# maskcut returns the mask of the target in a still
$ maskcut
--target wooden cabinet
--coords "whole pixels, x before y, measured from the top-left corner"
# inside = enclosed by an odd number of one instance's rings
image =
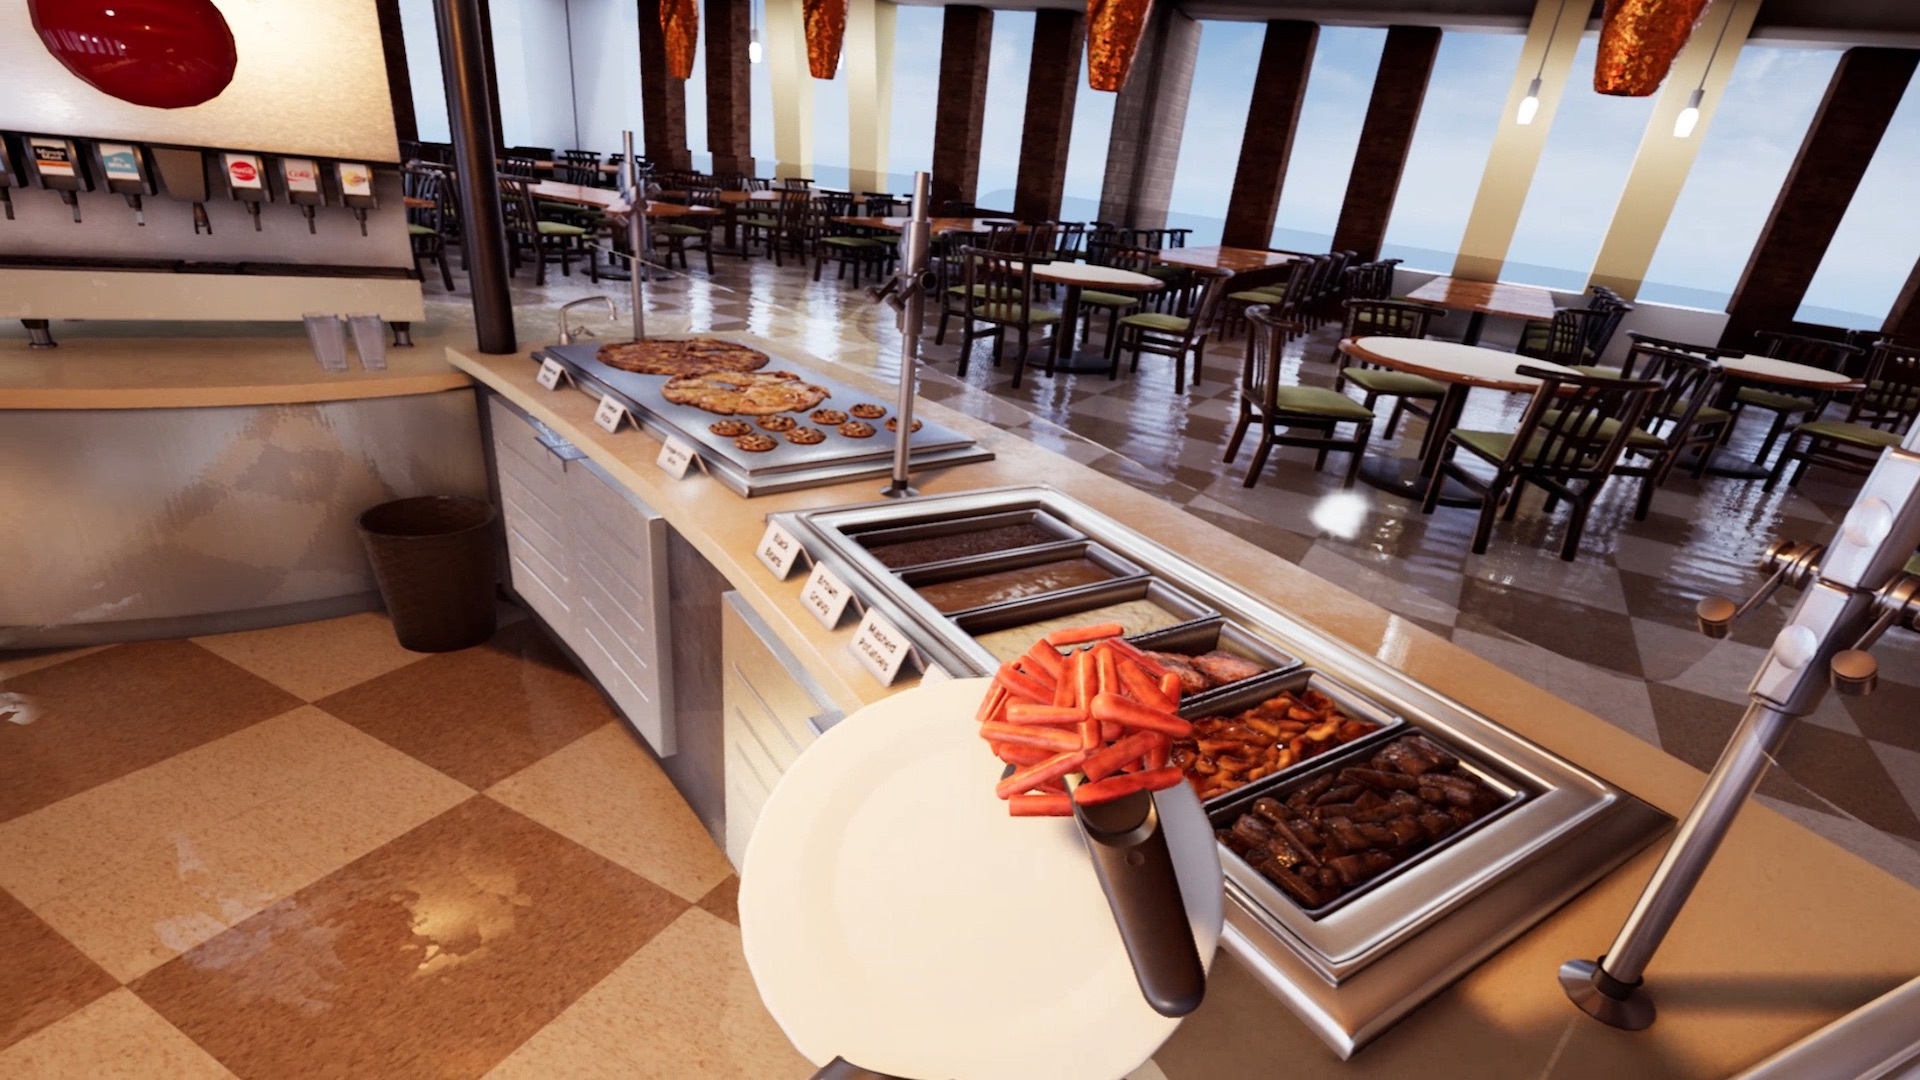
[[[723,597],[722,618],[724,783],[725,787],[725,851],[737,868],[742,864],[747,843],[769,794],[781,775],[838,715],[793,655],[771,633],[736,592]]]

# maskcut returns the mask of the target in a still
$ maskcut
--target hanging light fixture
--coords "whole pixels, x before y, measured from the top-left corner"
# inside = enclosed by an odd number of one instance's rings
[[[1651,95],[1658,89],[1704,11],[1707,0],[1608,0],[1604,11],[1594,71],[1594,90],[1601,94],[1638,97]]]
[[[831,80],[836,73],[840,60],[847,20],[848,0],[802,0],[804,30],[810,73],[816,79]]]
[[[685,80],[691,78],[698,41],[699,10],[697,0],[659,0],[659,10],[665,48],[668,75],[674,79]]]
[[[755,10],[756,5],[755,0],[749,0],[750,40],[747,49],[747,56],[751,64],[760,64],[763,59],[763,49],[760,41]]]
[[[1090,88],[1117,93],[1125,84],[1152,10],[1152,0],[1088,0],[1087,13],[1088,77]]]
[[[1732,18],[1731,11],[1723,22],[1708,60],[1702,71],[1699,83],[1690,94],[1686,105],[1675,119],[1674,136],[1678,138],[1688,138],[1696,128],[1700,117],[1700,106],[1704,97],[1704,84],[1714,64]]]
[[[1544,65],[1553,43],[1561,17],[1564,12],[1567,0],[1560,0],[1549,34],[1542,47],[1539,65],[1534,76],[1529,83],[1527,92],[1517,107],[1515,118],[1516,124],[1524,126],[1532,123],[1539,109],[1539,96],[1543,83]]]

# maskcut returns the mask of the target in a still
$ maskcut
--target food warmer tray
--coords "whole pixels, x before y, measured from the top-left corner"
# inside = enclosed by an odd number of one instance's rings
[[[1318,919],[1247,881],[1228,879],[1224,944],[1342,1058],[1347,1057],[1636,853],[1671,826],[1672,817],[1369,656],[1317,630],[1160,544],[1048,486],[1024,486],[776,515],[816,560],[823,561],[952,673],[985,674],[996,664],[954,621],[935,611],[854,539],[861,531],[1024,511],[1045,514],[1150,572],[1154,579],[1233,621],[1469,756],[1525,795],[1500,814]]]
[[[581,387],[596,395],[611,394],[625,406],[634,420],[658,437],[677,436],[691,444],[709,472],[724,485],[746,497],[831,484],[866,476],[885,476],[891,471],[895,438],[883,425],[894,415],[894,403],[799,366],[764,348],[764,342],[748,339],[738,342],[769,353],[770,361],[763,371],[789,371],[830,391],[831,396],[817,407],[844,410],[856,402],[869,401],[886,406],[889,416],[873,422],[877,434],[865,440],[852,439],[829,430],[826,441],[809,446],[788,442],[782,433],[770,433],[778,443],[772,451],[752,453],[736,448],[731,438],[714,435],[708,425],[727,417],[667,401],[660,392],[669,377],[628,372],[607,365],[595,359],[599,344],[550,345],[531,354],[535,363],[551,357],[563,365]],[[990,460],[994,455],[960,432],[921,418],[923,427],[909,437],[910,467],[920,469]],[[804,425],[813,426],[804,413],[792,415]]]

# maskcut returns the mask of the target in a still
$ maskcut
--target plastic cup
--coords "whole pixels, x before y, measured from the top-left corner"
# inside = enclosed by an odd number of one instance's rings
[[[347,372],[349,368],[346,352],[346,327],[338,315],[329,313],[309,313],[302,316],[310,345],[322,370],[333,372]]]
[[[352,314],[347,317],[352,330],[355,347],[363,370],[373,371],[386,369],[386,329],[383,319],[378,314]]]

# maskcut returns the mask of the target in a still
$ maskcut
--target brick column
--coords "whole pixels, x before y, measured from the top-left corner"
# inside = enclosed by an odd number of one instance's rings
[[[989,9],[967,5],[950,5],[945,8],[935,124],[930,200],[937,215],[949,201],[972,202],[976,194],[990,53],[993,13]]]
[[[1018,176],[1013,212],[1021,220],[1042,220],[1058,218],[1063,197],[1075,103],[1085,45],[1085,16],[1079,12],[1057,9],[1041,9],[1036,17]]]
[[[397,138],[402,141],[417,141],[418,135],[409,71],[407,67],[403,29],[398,0],[376,0],[376,11],[381,38],[384,63],[395,122]]]
[[[740,172],[752,176],[755,167],[751,152],[751,65],[747,55],[751,34],[751,0],[709,0],[703,5],[708,144],[713,156],[714,173]]]
[[[1317,24],[1294,20],[1274,20],[1268,22],[1221,241],[1228,246],[1263,249],[1269,245],[1317,38]]]
[[[1757,329],[1785,329],[1794,316],[1920,59],[1916,50],[1857,47],[1845,51],[1728,306],[1729,318],[1719,342],[1725,348],[1749,348]]]
[[[1378,258],[1442,33],[1435,27],[1392,26],[1388,31],[1333,241],[1334,250],[1353,250],[1365,261]]]
[[[1157,6],[1141,42],[1125,85],[1116,96],[1100,205],[1100,220],[1128,227],[1148,229],[1165,227],[1200,39],[1199,23],[1165,3]]]
[[[638,0],[639,14],[640,90],[642,97],[644,136],[644,157],[658,168],[687,169],[691,167],[691,157],[687,142],[684,80],[673,79],[668,75],[663,31],[660,23],[659,0]]]

